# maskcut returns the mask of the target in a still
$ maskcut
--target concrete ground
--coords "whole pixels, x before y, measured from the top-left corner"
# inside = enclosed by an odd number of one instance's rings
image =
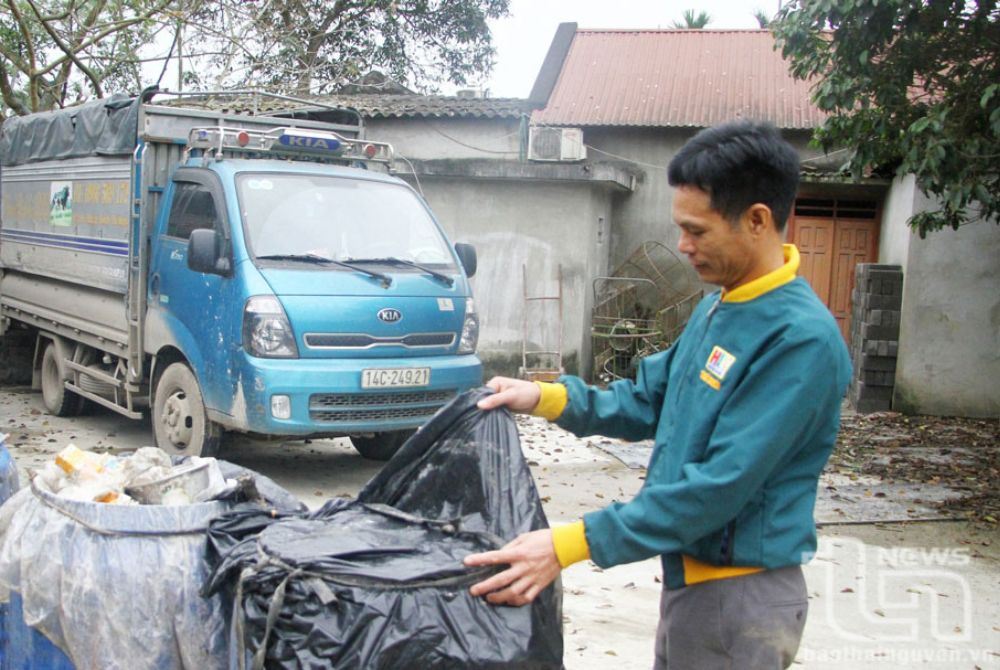
[[[818,556],[805,568],[810,594],[810,615],[795,667],[857,669],[914,666],[924,668],[1000,668],[1000,534],[996,529],[959,522],[936,521],[876,524],[830,524],[821,528]],[[563,572],[565,661],[567,670],[644,669],[652,667],[652,646],[660,590],[659,565],[655,559],[605,570],[585,561]],[[550,524],[574,521],[584,512],[631,496],[642,485],[644,470],[629,467],[590,440],[581,440],[539,419],[521,418],[519,424],[525,456],[529,459]],[[0,433],[8,433],[7,444],[26,482],[27,470],[38,467],[69,442],[83,448],[133,449],[150,443],[149,421],[134,422],[100,409],[70,420],[45,415],[39,395],[23,388],[0,389]],[[238,439],[222,457],[269,475],[313,507],[334,496],[353,496],[380,466],[359,457],[346,440],[267,442]]]

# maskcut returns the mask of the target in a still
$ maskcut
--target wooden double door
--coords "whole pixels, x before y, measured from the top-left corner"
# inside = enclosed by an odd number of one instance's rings
[[[806,279],[833,314],[845,339],[849,341],[853,292],[855,280],[855,266],[859,263],[875,263],[878,258],[879,211],[877,201],[818,198],[799,198],[796,203],[794,213],[789,222],[787,240],[797,246],[801,257],[799,275]]]

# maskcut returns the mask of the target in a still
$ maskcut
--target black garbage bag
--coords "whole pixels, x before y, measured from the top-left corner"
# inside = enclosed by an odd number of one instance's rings
[[[207,596],[223,590],[233,604],[235,658],[246,668],[342,668],[346,669],[515,668],[544,670],[562,668],[561,587],[557,581],[526,607],[499,607],[469,595],[469,587],[503,568],[466,568],[461,561],[467,554],[498,548],[522,532],[548,527],[539,498],[521,449],[514,420],[506,410],[482,412],[475,403],[491,391],[484,388],[461,395],[440,411],[408,441],[354,501],[333,500],[311,513],[273,513],[245,509],[220,517],[211,524],[207,557],[212,570],[203,590]]]

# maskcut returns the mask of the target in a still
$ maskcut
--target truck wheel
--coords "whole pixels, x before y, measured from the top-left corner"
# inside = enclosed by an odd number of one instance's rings
[[[396,453],[406,440],[416,432],[415,430],[401,430],[397,431],[378,433],[368,437],[351,436],[351,441],[356,450],[365,458],[371,460],[387,461]]]
[[[188,366],[183,363],[171,363],[159,377],[154,394],[152,420],[156,446],[172,455],[214,457],[219,451],[223,431],[220,426],[207,418],[202,395],[196,378]]]
[[[44,404],[46,409],[50,414],[61,417],[76,416],[80,411],[83,404],[84,398],[66,389],[60,369],[58,351],[55,343],[50,341],[46,346],[43,355],[41,366],[41,390]]]

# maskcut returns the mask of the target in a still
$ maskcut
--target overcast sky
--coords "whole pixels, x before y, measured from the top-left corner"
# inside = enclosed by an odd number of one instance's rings
[[[706,12],[713,18],[708,28],[729,28],[754,29],[759,27],[752,11],[760,9],[773,16],[778,6],[778,0],[700,0],[693,2],[662,0],[511,0],[509,17],[490,24],[498,53],[496,66],[491,77],[483,85],[493,97],[527,97],[558,25],[563,22],[576,22],[579,28],[618,28],[641,29],[669,28],[673,21],[681,21],[683,11],[688,8]]]
[[[708,27],[720,29],[755,29],[759,26],[752,12],[758,8],[773,15],[778,8],[779,0],[652,0],[510,0],[510,17],[490,23],[493,37],[498,52],[496,65],[491,76],[483,82],[471,82],[467,87],[441,86],[442,93],[452,94],[459,88],[486,88],[492,97],[528,97],[559,23],[574,22],[582,29],[616,28],[633,29],[669,28],[674,20],[681,21],[684,10],[688,8],[707,12],[712,19]],[[177,90],[176,60],[166,70],[162,86]],[[146,81],[153,82],[159,75],[163,64],[150,62],[144,69]],[[157,49],[163,54],[167,53],[172,34],[165,30]]]

